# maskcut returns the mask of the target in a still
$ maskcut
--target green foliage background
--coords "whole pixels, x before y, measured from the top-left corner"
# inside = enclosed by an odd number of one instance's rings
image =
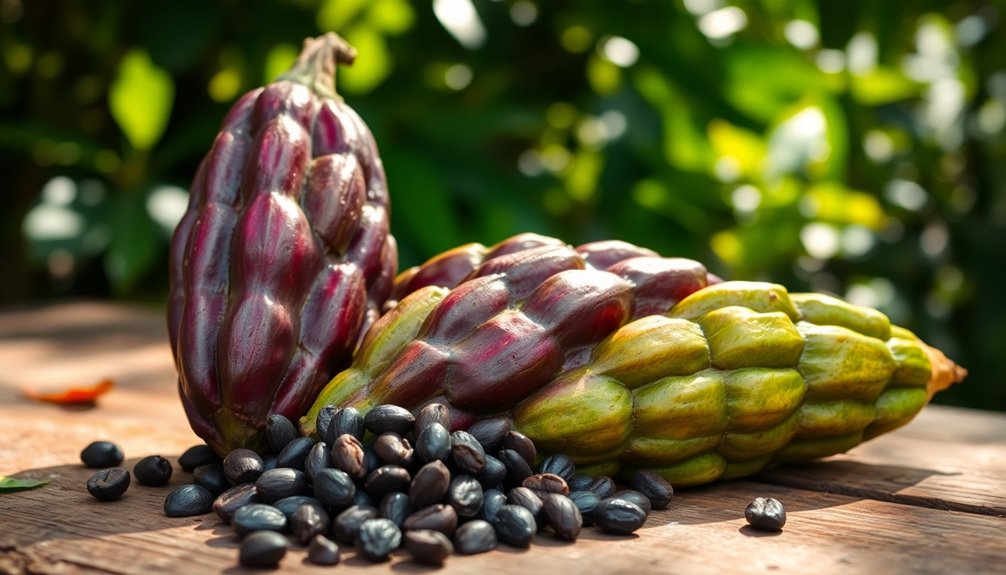
[[[668,254],[697,258],[724,278],[776,280],[794,289],[824,290],[881,309],[971,369],[969,382],[937,397],[941,402],[1006,410],[1001,366],[1006,348],[1006,137],[1006,35],[1002,34],[1003,1],[750,0],[516,1],[301,0],[145,1],[0,0],[0,161],[5,209],[0,214],[0,251],[6,276],[0,287],[0,303],[70,296],[99,296],[164,303],[167,241],[190,179],[230,104],[244,91],[273,79],[292,61],[303,38],[334,30],[348,38],[361,53],[354,67],[340,71],[338,89],[375,132],[388,173],[403,268],[465,241],[492,243],[518,232],[533,231],[577,242],[618,237]],[[463,18],[469,5],[478,20]],[[450,31],[453,19],[468,27]]]

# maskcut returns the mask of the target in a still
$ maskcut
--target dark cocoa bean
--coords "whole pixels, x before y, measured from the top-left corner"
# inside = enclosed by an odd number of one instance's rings
[[[364,418],[364,427],[376,435],[391,431],[403,436],[411,431],[415,422],[415,418],[409,410],[396,405],[382,404],[371,409]]]
[[[471,518],[477,515],[483,504],[483,489],[480,483],[473,477],[466,475],[457,475],[451,481],[445,499],[446,503],[452,506],[460,518]]]
[[[438,460],[434,460],[419,469],[412,480],[408,492],[410,501],[415,508],[420,509],[441,502],[450,486],[450,472],[444,463]]]
[[[417,562],[433,565],[441,565],[445,559],[453,553],[453,546],[449,538],[439,531],[428,529],[418,529],[404,532],[404,545],[407,550]]]
[[[455,548],[460,555],[471,555],[491,551],[497,547],[498,541],[495,529],[491,524],[483,520],[477,519],[462,524],[457,530],[454,537]]]
[[[249,483],[234,486],[220,494],[214,501],[212,506],[213,510],[224,524],[230,524],[234,514],[237,510],[246,505],[253,503],[257,503],[261,501],[258,497],[255,484]]]
[[[263,471],[264,464],[261,456],[257,453],[249,449],[241,448],[233,450],[227,454],[223,461],[223,470],[227,479],[231,485],[254,482]]]
[[[339,545],[323,535],[316,535],[310,542],[308,546],[307,553],[308,561],[314,564],[324,566],[332,566],[339,563],[341,555]]]
[[[124,459],[124,455],[122,449],[117,445],[108,441],[96,441],[91,443],[82,450],[80,454],[81,460],[86,467],[97,469],[114,467],[120,465]]]
[[[496,518],[493,524],[499,541],[515,547],[528,547],[538,527],[533,514],[522,506],[508,504],[501,507],[497,513]]]
[[[522,486],[528,488],[540,497],[548,493],[554,493],[562,495],[568,495],[569,488],[565,480],[560,476],[550,473],[539,473],[530,476],[522,482]]]
[[[134,465],[133,474],[141,485],[152,486],[162,486],[168,483],[172,475],[172,467],[170,461],[159,455],[151,455],[141,459]]]
[[[608,498],[602,499],[594,509],[592,515],[595,524],[603,531],[610,534],[619,534],[623,535],[630,534],[642,527],[646,520],[647,515],[638,505],[623,499]]]
[[[266,424],[266,438],[270,451],[277,454],[281,452],[285,446],[300,436],[296,427],[288,418],[281,414],[269,414]]]
[[[308,491],[308,482],[306,474],[301,470],[285,467],[279,467],[262,473],[255,482],[258,495],[265,503],[272,503],[286,497],[297,495],[306,495]]]
[[[232,525],[237,535],[242,537],[256,531],[266,530],[280,532],[286,529],[288,521],[285,515],[278,509],[270,505],[259,503],[253,503],[244,506],[235,513],[232,520]]]
[[[87,490],[94,497],[100,501],[112,501],[121,497],[129,487],[130,483],[130,476],[129,472],[122,468],[112,467],[114,468],[104,469],[97,472],[92,475],[87,482]]]
[[[778,500],[771,498],[757,497],[745,508],[745,517],[752,528],[764,531],[780,531],[785,524],[787,518],[785,508]]]
[[[262,568],[276,568],[287,552],[289,543],[284,536],[273,531],[260,531],[248,535],[241,543],[239,550],[239,564],[245,567]]]
[[[449,537],[453,536],[458,524],[458,517],[453,507],[445,504],[435,504],[419,510],[410,515],[403,523],[403,527],[406,531],[420,529],[432,529],[441,532]]]
[[[533,466],[537,457],[537,450],[532,440],[523,434],[515,430],[510,430],[503,438],[503,449],[511,449],[519,453],[529,467]]]
[[[375,518],[364,521],[360,526],[357,538],[357,548],[364,557],[375,562],[386,561],[390,553],[400,545],[402,536],[401,529],[390,520],[385,518]]]
[[[583,521],[578,507],[573,501],[564,495],[550,493],[545,495],[542,501],[543,505],[543,513],[547,523],[558,536],[569,541],[576,541],[583,525]]]
[[[211,512],[214,497],[207,489],[199,485],[189,484],[177,487],[166,496],[164,503],[164,512],[167,517],[184,517],[204,514]]]
[[[476,475],[483,471],[485,464],[485,452],[482,446],[475,437],[464,431],[459,430],[451,433],[451,459],[455,466],[462,471],[469,474]]]

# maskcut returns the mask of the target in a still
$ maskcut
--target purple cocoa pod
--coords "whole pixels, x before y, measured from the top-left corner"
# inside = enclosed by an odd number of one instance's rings
[[[221,454],[238,447],[264,448],[264,425],[272,412],[297,421],[333,374],[347,365],[364,329],[377,317],[392,288],[398,253],[388,227],[389,205],[384,170],[372,134],[359,116],[334,91],[335,65],[352,62],[356,52],[334,33],[305,41],[304,49],[292,69],[275,82],[244,95],[229,112],[209,153],[202,161],[192,185],[189,205],[175,232],[171,242],[168,326],[183,405],[193,429]]]
[[[708,273],[704,265],[694,260],[683,258],[666,258],[645,256],[625,259],[610,266],[608,271],[626,279],[635,285],[636,295],[635,317],[642,317],[648,315],[664,314],[675,304],[697,290],[709,285]]]
[[[633,285],[610,273],[597,270],[576,270],[561,272],[550,277],[539,286],[523,306],[523,313],[546,326],[553,337],[559,338],[565,348],[598,342],[631,318],[633,307]]]
[[[392,299],[397,300],[424,287],[431,286],[453,287],[459,284],[475,270],[485,257],[486,249],[481,243],[469,243],[439,254],[421,266],[416,266],[402,272],[395,279],[395,285]]]
[[[557,239],[532,233],[521,233],[506,239],[488,248],[478,243],[471,243],[453,248],[432,258],[420,266],[416,266],[399,274],[395,279],[395,285],[392,297],[396,301],[417,290],[427,286],[435,286],[452,288],[461,284],[464,280],[476,277],[475,270],[491,260],[519,252],[540,247],[568,247],[565,243]],[[476,275],[488,275],[523,261],[518,259],[501,265],[491,271],[486,270]]]
[[[664,312],[693,291],[723,281],[706,271],[703,265],[691,259],[661,257],[655,251],[618,240],[605,240],[586,243],[574,248],[557,239],[530,233],[515,235],[488,248],[478,244],[469,244],[449,250],[395,277],[394,300],[398,301],[417,290],[430,285],[454,289],[477,277],[498,274],[513,275],[512,297],[522,298],[546,278],[565,269],[592,269],[612,272],[632,282],[636,290],[634,318]],[[534,277],[517,269],[523,267],[535,268]],[[516,278],[524,279],[525,285],[518,285]]]
[[[547,329],[522,313],[508,310],[483,323],[469,336],[454,346],[450,373],[446,378],[446,396],[452,404],[464,410],[493,412],[509,407],[537,388],[562,367],[563,350]]]
[[[510,293],[506,282],[501,278],[494,276],[473,279],[463,283],[451,291],[444,299],[449,305],[438,305],[426,320],[423,332],[427,340],[449,342],[457,339],[468,333],[474,325],[478,325],[506,309],[510,303]]]
[[[501,255],[487,260],[476,269],[467,279],[504,273],[508,275],[511,298],[522,299],[541,284],[543,280],[565,270],[585,268],[583,257],[567,246],[539,246]]]
[[[621,240],[603,240],[586,243],[576,247],[576,251],[584,257],[588,265],[596,269],[607,270],[614,264],[630,258],[643,256],[660,257],[657,253],[652,250],[634,245]]]
[[[538,247],[547,246],[552,246],[557,247],[566,246],[566,243],[558,239],[529,232],[525,232],[512,236],[497,243],[490,247],[487,251],[485,259],[488,260],[512,253]]]

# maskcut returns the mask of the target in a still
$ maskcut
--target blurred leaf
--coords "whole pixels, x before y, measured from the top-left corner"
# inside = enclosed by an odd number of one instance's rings
[[[291,68],[298,54],[297,48],[291,44],[282,43],[272,47],[267,54],[264,67],[263,83],[271,83],[279,76]]]
[[[654,68],[643,68],[634,75],[635,84],[640,93],[662,116],[664,133],[663,144],[664,156],[669,163],[682,170],[697,171],[705,171],[710,163],[712,154],[708,140],[696,121],[697,114],[694,109],[670,80]]]
[[[163,245],[158,236],[158,227],[152,223],[146,212],[145,199],[141,194],[132,193],[119,198],[115,206],[112,224],[114,232],[108,249],[104,256],[104,267],[115,291],[119,293],[127,293],[158,259]]]
[[[43,187],[37,203],[27,212],[22,223],[22,231],[29,247],[29,254],[34,261],[44,264],[52,254],[63,253],[76,258],[92,257],[102,252],[108,245],[110,232],[108,224],[108,203],[104,187],[95,180],[76,181],[66,176],[58,176],[48,181]]]
[[[339,66],[339,75],[337,83],[337,91],[356,94],[366,94],[379,85],[391,72],[393,65],[384,37],[370,26],[364,25],[357,25],[350,29],[343,37],[356,49],[359,55],[352,66]]]
[[[761,205],[764,207],[774,207],[791,206],[799,200],[804,190],[804,183],[793,177],[783,177],[775,180],[763,183],[762,190],[762,200]]]
[[[829,150],[828,158],[820,168],[819,177],[823,179],[829,179],[842,180],[848,178],[847,169],[850,143],[848,133],[848,120],[843,107],[838,101],[836,96],[826,91],[822,91],[816,95],[815,101],[825,115],[827,126],[827,139]]]
[[[807,190],[805,201],[810,202],[814,219],[822,221],[844,224],[856,224],[875,230],[881,229],[886,219],[886,214],[876,197],[863,192],[849,189],[840,183],[832,181],[816,184]]]
[[[723,92],[728,101],[740,111],[759,121],[768,123],[807,94],[823,86],[823,75],[799,54],[785,46],[779,47],[738,42],[725,52],[724,59],[727,76]]]
[[[318,28],[323,31],[334,31],[340,34],[360,12],[367,4],[369,0],[324,0],[319,7],[316,19]]]
[[[581,149],[575,154],[566,178],[566,187],[570,196],[578,202],[584,202],[589,200],[594,196],[599,178],[604,166],[604,157],[599,152]]]
[[[767,173],[770,180],[787,174],[802,175],[813,180],[827,178],[840,178],[844,173],[848,143],[840,108],[822,96],[810,97],[781,116],[768,134],[768,158]]]
[[[126,53],[119,64],[116,77],[110,87],[109,96],[109,106],[111,115],[133,147],[139,150],[149,150],[162,136],[170,116],[174,97],[174,84],[171,76],[154,64],[145,52],[135,49]]]
[[[368,10],[368,22],[376,29],[390,35],[402,34],[410,29],[415,19],[415,14],[411,5],[406,0],[374,0]]]
[[[732,268],[731,276],[738,279],[749,278],[781,261],[789,261],[792,255],[799,247],[799,220],[793,217],[791,212],[777,211],[764,215],[767,221],[759,221],[758,225],[738,227],[713,234],[710,241],[710,247],[717,256]]]
[[[239,93],[242,83],[242,77],[240,68],[235,66],[229,66],[221,69],[211,78],[208,87],[208,92],[211,98],[215,101],[223,103],[231,101]]]
[[[866,106],[878,106],[892,103],[918,96],[921,86],[907,78],[898,70],[887,67],[877,67],[864,74],[851,74],[851,94],[856,101]]]
[[[433,166],[421,156],[402,150],[384,153],[390,190],[408,189],[409,193],[395,194],[392,213],[393,223],[402,225],[397,229],[406,232],[410,238],[419,243],[417,247],[427,254],[435,254],[451,247],[470,240],[463,238],[458,228],[458,220],[448,196],[445,183]]]
[[[729,266],[736,268],[740,266],[744,260],[745,254],[745,247],[735,230],[725,230],[720,232],[713,234],[710,240],[710,247],[717,257]]]
[[[615,92],[620,88],[622,73],[620,68],[614,64],[594,54],[588,59],[586,73],[589,84],[598,95],[609,95]]]
[[[684,186],[673,187],[661,180],[650,178],[636,183],[632,190],[632,196],[636,203],[650,210],[660,214],[684,228],[694,233],[705,233],[709,225],[709,216],[706,211],[689,200],[684,194],[679,192]]]
[[[708,128],[708,137],[718,157],[729,157],[736,161],[741,174],[751,177],[760,177],[764,164],[766,149],[765,143],[757,134],[731,124],[725,121],[716,119],[710,122]]]

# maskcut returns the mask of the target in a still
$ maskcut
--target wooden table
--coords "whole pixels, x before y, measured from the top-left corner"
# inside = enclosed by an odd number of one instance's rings
[[[652,514],[646,526],[633,537],[606,537],[590,527],[574,545],[540,533],[528,551],[504,547],[481,556],[451,556],[441,573],[717,573],[1006,573],[1006,415],[930,406],[909,426],[856,448],[851,453],[815,463],[776,469],[755,478],[678,491],[669,509]],[[80,465],[79,451],[92,440],[112,439],[123,447],[129,469],[140,457],[158,453],[173,459],[198,440],[188,427],[175,393],[175,378],[161,313],[113,305],[77,302],[0,312],[0,475],[52,480],[40,489],[0,495],[0,573],[238,573],[235,536],[212,515],[190,518],[165,518],[161,507],[168,489],[133,485],[120,501],[101,504],[89,496],[84,485],[91,472]],[[118,386],[90,410],[69,410],[24,399],[20,388],[92,384],[105,376],[113,378]],[[763,534],[744,526],[743,509],[755,496],[773,496],[785,504],[790,519],[781,534]],[[372,565],[347,549],[337,570],[367,573],[430,572],[399,551],[387,564]],[[316,573],[327,569],[304,563],[304,549],[295,549],[281,562],[284,572]],[[185,484],[188,475],[177,469],[170,485]]]

